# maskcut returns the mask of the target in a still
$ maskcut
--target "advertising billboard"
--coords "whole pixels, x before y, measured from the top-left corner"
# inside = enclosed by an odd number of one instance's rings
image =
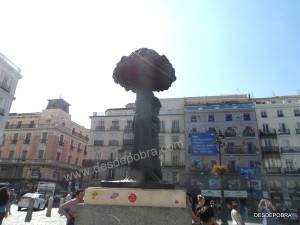
[[[215,155],[217,154],[217,150],[215,142],[215,135],[210,133],[190,133],[191,149],[191,154],[194,155]]]

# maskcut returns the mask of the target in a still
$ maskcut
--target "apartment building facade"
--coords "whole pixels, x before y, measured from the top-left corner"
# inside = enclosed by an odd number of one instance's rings
[[[286,205],[294,205],[298,202],[300,202],[300,125],[300,96],[279,96],[281,97],[258,98],[255,99],[255,107],[260,139],[260,143],[262,152],[262,166],[270,193],[271,198],[275,201],[282,202]]]
[[[42,112],[28,113],[11,113],[8,118],[4,133],[4,141],[0,151],[0,177],[1,181],[9,182],[15,185],[15,189],[32,192],[36,190],[38,182],[43,181],[56,183],[57,190],[67,190],[68,186],[73,185],[74,188],[76,177],[70,177],[66,179],[67,175],[79,170],[82,168],[82,162],[87,154],[88,140],[89,130],[71,120],[71,116],[69,113],[69,103],[61,99],[50,99],[47,106]]]
[[[257,98],[253,99],[246,95],[229,95],[225,96],[214,96],[160,99],[162,106],[159,116],[161,124],[159,136],[160,154],[163,176],[163,180],[176,184],[177,188],[187,190],[188,195],[195,196],[200,193],[210,198],[220,198],[221,179],[211,173],[213,166],[221,164],[228,166],[229,173],[224,179],[225,200],[240,199],[243,203],[257,206],[257,201],[262,198],[269,197],[278,204],[292,205],[299,200],[299,195],[300,135],[300,110],[299,96],[292,96],[268,98]],[[114,109],[109,109],[103,114],[94,113],[91,117],[91,133],[90,144],[91,148],[85,166],[96,171],[86,178],[85,186],[101,186],[100,180],[121,180],[126,178],[130,168],[128,164],[119,165],[117,159],[128,157],[132,148],[133,138],[132,125],[135,109],[134,104],[128,104],[126,108]],[[220,130],[224,137],[221,145],[215,144],[216,136]],[[181,143],[176,147],[174,143]]]
[[[227,200],[240,198],[244,203],[251,204],[250,199],[260,199],[267,196],[267,189],[264,181],[261,175],[261,161],[259,141],[257,129],[256,116],[254,105],[252,100],[245,95],[234,95],[230,96],[217,96],[190,98],[185,98],[185,119],[186,143],[188,143],[188,149],[186,157],[187,191],[192,197],[201,192],[206,197],[220,199],[221,182],[220,178],[212,174],[212,169],[214,165],[226,165],[228,169],[229,174],[223,178],[223,185],[224,195]],[[223,135],[220,145],[216,144],[216,139],[219,132]]]
[[[21,69],[18,67],[13,63],[6,57],[1,53],[0,54],[0,145],[2,144],[3,140],[3,134],[8,116],[11,108],[12,103],[15,99],[15,97],[14,97],[18,82],[22,77],[20,73],[21,73]]]
[[[90,144],[91,148],[89,152],[88,158],[85,162],[84,166],[88,168],[92,171],[85,181],[86,186],[97,186],[101,185],[101,180],[121,180],[126,178],[129,174],[130,166],[127,162],[131,154],[131,150],[133,145],[133,122],[135,111],[135,105],[131,103],[124,108],[120,108],[108,109],[104,114],[94,113],[91,117],[91,127]],[[160,132],[159,137],[160,147],[159,151],[162,168],[163,179],[178,186],[183,186],[185,181],[184,163],[185,152],[183,114],[184,116],[183,103],[183,99],[160,99],[162,106],[160,113]],[[122,158],[124,163],[119,163]]]

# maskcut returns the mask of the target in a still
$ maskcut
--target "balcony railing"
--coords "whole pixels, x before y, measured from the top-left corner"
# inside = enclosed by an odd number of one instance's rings
[[[267,174],[281,174],[282,173],[281,168],[282,167],[265,167],[265,170]]]
[[[179,133],[180,131],[179,127],[172,127],[171,130],[172,133]]]
[[[259,153],[259,149],[257,148],[248,148],[244,149],[240,147],[226,147],[225,152],[225,153],[230,154],[255,154]]]
[[[94,146],[103,146],[104,145],[104,141],[102,140],[97,140],[95,141],[94,142]]]
[[[24,142],[24,144],[29,144],[30,143],[30,139],[25,139]]]
[[[123,139],[123,145],[133,145],[133,139]]]
[[[236,132],[232,131],[225,131],[224,135],[225,133],[225,137],[236,137]]]
[[[279,154],[280,152],[280,150],[278,146],[271,146],[267,147],[261,147],[261,150],[263,154]]]
[[[259,136],[262,137],[275,137],[277,136],[276,129],[272,129],[264,130],[259,129]]]
[[[96,126],[96,129],[94,130],[99,131],[105,131],[105,126]]]
[[[189,172],[193,173],[206,174],[211,174],[212,172],[212,168],[207,168],[193,167],[189,167]]]
[[[185,163],[184,165],[184,162],[167,162],[163,161],[162,164],[163,167],[184,167]]]
[[[109,140],[109,146],[118,146],[118,140]]]
[[[281,147],[281,152],[284,153],[300,153],[300,147]]]
[[[11,139],[11,144],[16,144],[17,143],[17,139],[13,139],[12,141]]]
[[[279,136],[280,135],[289,135],[290,133],[290,129],[278,129]]]
[[[300,174],[300,169],[296,168],[284,168],[284,169],[283,173],[286,174]]]
[[[110,126],[110,130],[113,131],[119,131],[120,130],[120,126],[117,126],[113,125],[115,126]]]

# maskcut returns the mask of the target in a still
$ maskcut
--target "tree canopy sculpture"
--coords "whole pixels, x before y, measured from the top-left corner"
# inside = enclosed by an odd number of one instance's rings
[[[174,68],[165,55],[159,55],[156,51],[145,48],[141,48],[127,56],[123,56],[115,68],[113,74],[113,78],[115,82],[125,88],[126,92],[130,90],[136,93],[136,109],[133,123],[134,139],[132,153],[132,155],[137,154],[146,156],[132,162],[130,172],[128,179],[140,182],[162,182],[162,176],[159,155],[159,146],[158,135],[160,126],[160,122],[158,117],[161,104],[159,100],[154,96],[153,91],[158,91],[156,92],[167,90],[176,79]]]

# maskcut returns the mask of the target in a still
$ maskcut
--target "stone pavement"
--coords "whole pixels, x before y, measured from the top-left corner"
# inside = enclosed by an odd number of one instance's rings
[[[17,211],[17,205],[13,204],[11,207],[11,211],[12,215],[8,216],[5,220],[4,218],[3,221],[2,225],[66,225],[66,219],[64,216],[60,216],[60,214],[58,214],[58,208],[52,208],[51,215],[51,217],[46,217],[47,208],[44,210],[37,210],[33,211],[32,216],[32,218],[30,222],[24,222],[26,217],[27,211],[26,209],[22,209],[21,211]]]

